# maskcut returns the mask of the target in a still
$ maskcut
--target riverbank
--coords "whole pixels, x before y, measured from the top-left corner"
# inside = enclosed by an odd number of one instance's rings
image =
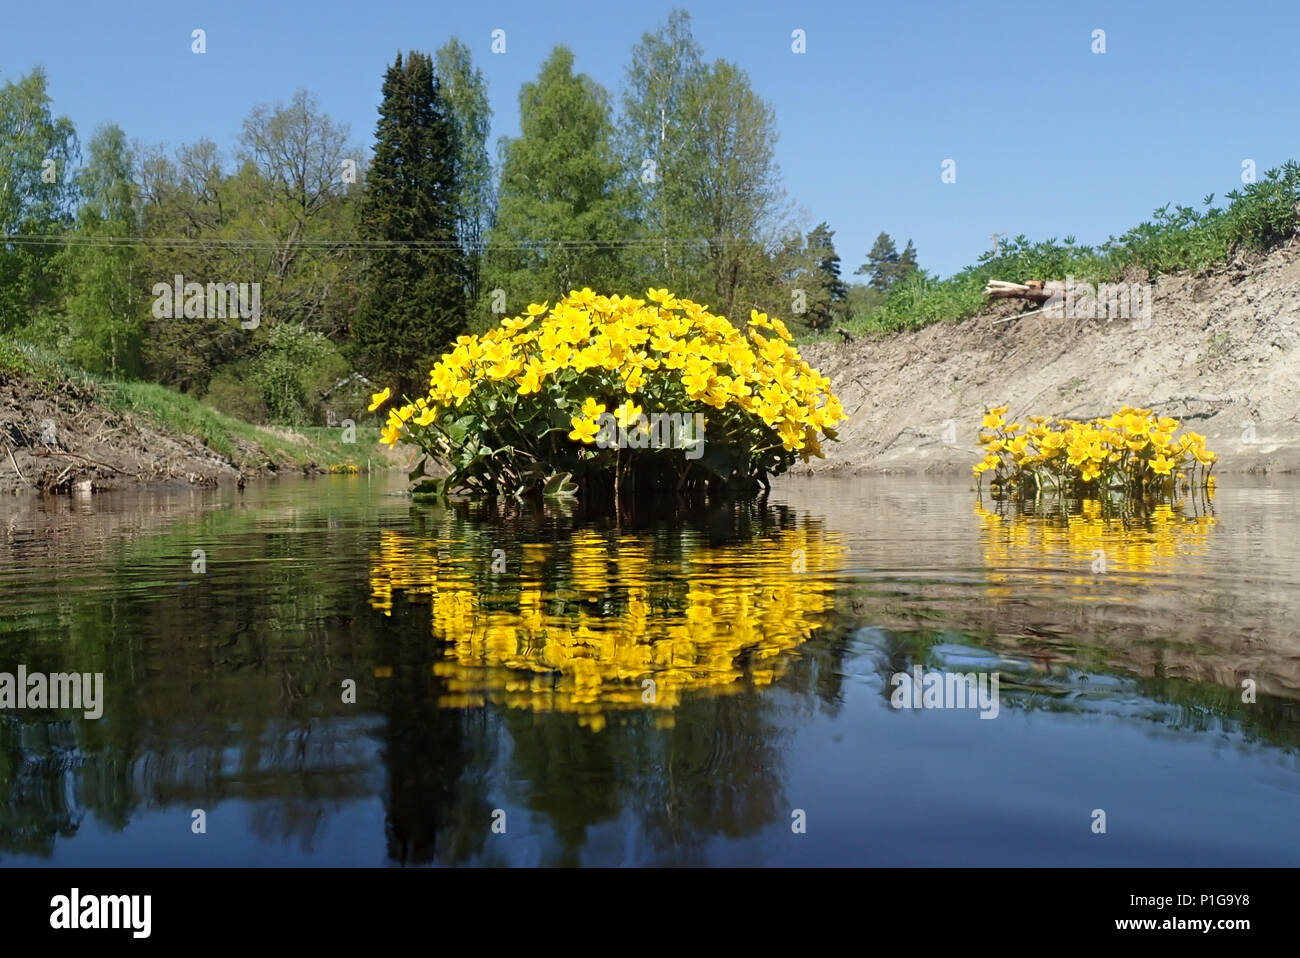
[[[1083,419],[1109,414],[1124,404],[1154,408],[1205,435],[1223,473],[1300,472],[1300,242],[1200,272],[1164,275],[1152,284],[1150,321],[1060,318],[1005,300],[969,319],[843,343],[828,341],[802,346],[804,358],[829,377],[849,416],[835,442],[825,443],[826,458],[796,467],[794,474],[904,472],[969,474],[984,407],[1008,404],[1012,419],[1042,414]],[[158,385],[98,381],[65,368],[50,368],[9,348],[0,361],[0,494],[88,492],[137,484],[215,484],[257,478],[405,465],[410,451],[378,444],[378,429],[358,427],[350,443],[341,427],[293,429],[252,426]]]
[[[829,378],[849,417],[839,430],[839,442],[825,443],[826,459],[795,467],[801,473],[954,472],[970,475],[983,408],[1007,404],[1012,419],[1044,414],[1082,419],[1109,414],[1125,404],[1153,408],[1203,435],[1219,457],[1218,472],[1300,472],[1300,239],[1269,254],[1240,257],[1222,267],[1162,276],[1153,283],[1150,326],[1128,320],[1055,318],[1006,299],[968,320],[844,343],[826,341],[803,346],[802,356]]]
[[[222,414],[191,398],[152,384],[101,382],[75,372],[42,364],[9,349],[0,365],[0,496],[26,493],[81,494],[140,485],[215,485],[259,478],[390,467],[399,458],[378,443],[378,429],[358,427],[351,437],[340,427],[291,429],[255,426]]]

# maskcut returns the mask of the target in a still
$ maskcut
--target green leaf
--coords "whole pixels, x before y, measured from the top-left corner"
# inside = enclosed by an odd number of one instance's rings
[[[544,498],[571,498],[576,496],[578,488],[571,480],[571,473],[554,473],[546,478],[542,492]]]
[[[463,443],[471,425],[476,421],[476,417],[472,415],[468,415],[460,418],[451,423],[448,428],[448,433],[453,442],[457,444]]]

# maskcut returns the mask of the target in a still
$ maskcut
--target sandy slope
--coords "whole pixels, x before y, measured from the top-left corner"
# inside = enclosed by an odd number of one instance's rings
[[[1124,404],[1154,408],[1203,434],[1220,459],[1217,472],[1297,471],[1300,458],[1300,240],[1288,247],[1201,273],[1163,276],[1155,284],[1149,329],[1122,320],[1050,318],[1042,313],[1014,318],[1033,307],[1004,302],[967,321],[846,344],[818,343],[801,350],[810,363],[830,377],[851,418],[840,431],[840,443],[826,443],[826,459],[797,470],[966,472],[977,458],[974,443],[984,406],[1008,404],[1013,419],[1035,414],[1087,418],[1108,414]]]

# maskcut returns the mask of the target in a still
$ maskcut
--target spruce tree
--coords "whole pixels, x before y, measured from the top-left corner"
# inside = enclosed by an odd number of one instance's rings
[[[914,272],[918,269],[917,256],[916,250],[910,237],[897,265],[897,272],[896,276],[897,280],[901,280],[907,277],[910,273]]]
[[[829,327],[842,311],[842,306],[847,296],[847,287],[840,277],[841,262],[833,242],[834,233],[826,222],[821,222],[807,236],[806,256],[808,275],[804,280],[807,290],[807,315],[805,321],[813,329],[824,329]]]
[[[363,239],[395,244],[374,249],[369,259],[365,286],[352,328],[353,339],[373,370],[394,385],[398,395],[423,395],[431,360],[464,329],[467,317],[465,256],[457,238],[458,194],[455,175],[457,146],[454,122],[442,99],[431,57],[412,51],[404,62],[400,54],[385,76],[373,161],[367,173],[360,228]]]

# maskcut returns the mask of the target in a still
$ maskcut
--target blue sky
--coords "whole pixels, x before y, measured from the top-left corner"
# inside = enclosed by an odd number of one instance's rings
[[[1096,242],[1137,223],[1166,201],[1191,204],[1240,186],[1243,159],[1254,159],[1260,172],[1300,154],[1300,95],[1294,42],[1300,34],[1300,3],[1263,0],[1244,5],[1186,0],[1179,2],[898,3],[644,2],[369,2],[101,2],[7,3],[0,20],[0,80],[15,79],[39,63],[47,69],[56,110],[71,117],[85,141],[101,122],[118,122],[132,139],[176,145],[206,136],[233,152],[243,118],[256,103],[287,100],[299,85],[314,91],[333,118],[350,124],[354,140],[370,144],[383,71],[399,49],[434,50],[453,34],[469,44],[487,77],[495,115],[493,137],[518,133],[517,93],[557,43],[574,49],[578,67],[618,95],[631,49],[643,32],[660,27],[673,7],[687,8],[707,58],[726,58],[746,69],[756,90],[774,106],[779,130],[777,153],[786,189],[812,224],[830,222],[847,276],[860,264],[879,230],[916,241],[922,266],[944,276],[976,260],[995,231]],[[192,54],[190,34],[197,27],[207,32],[207,54]],[[491,32],[506,30],[507,53],[491,54]],[[791,32],[806,31],[807,53],[791,52]],[[956,183],[941,183],[943,160],[956,160]],[[1105,30],[1106,53],[1091,52],[1094,29]]]

